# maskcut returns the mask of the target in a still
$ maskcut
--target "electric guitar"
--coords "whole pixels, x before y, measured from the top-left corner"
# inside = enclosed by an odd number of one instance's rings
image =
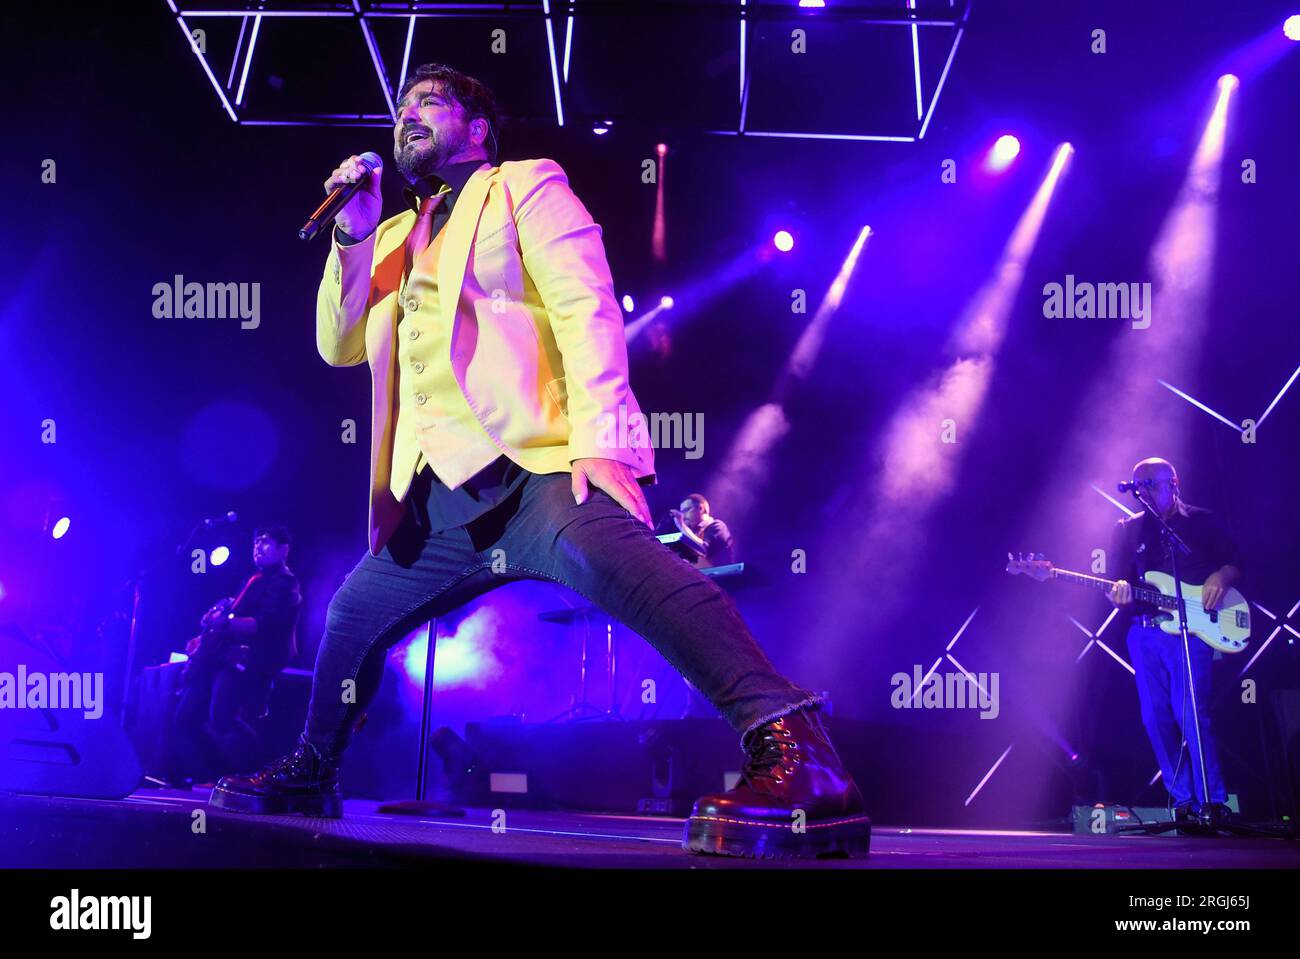
[[[1248,601],[1234,588],[1225,589],[1217,610],[1207,610],[1201,605],[1202,586],[1182,583],[1182,591],[1187,613],[1188,632],[1222,653],[1239,653],[1247,647],[1250,630],[1250,611]],[[1145,584],[1132,584],[1133,600],[1149,604],[1161,610],[1155,617],[1160,629],[1174,635],[1180,634],[1175,583],[1173,576],[1157,571],[1144,573]],[[1040,555],[1015,558],[1009,553],[1006,571],[1012,575],[1023,573],[1041,581],[1053,578],[1107,592],[1115,585],[1114,581],[1057,568]]]
[[[182,674],[182,684],[187,683],[196,677],[227,661],[232,654],[232,646],[239,648],[234,642],[236,638],[228,631],[228,617],[238,601],[234,598],[224,598],[213,605],[203,619],[201,632],[187,643],[186,649],[189,659]]]

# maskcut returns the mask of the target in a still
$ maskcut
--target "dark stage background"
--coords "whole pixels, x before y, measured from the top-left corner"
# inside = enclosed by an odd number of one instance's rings
[[[662,16],[578,20],[564,128],[556,125],[544,37],[534,20],[508,24],[509,53],[488,52],[491,17],[422,35],[411,61],[446,60],[488,81],[504,104],[503,158],[554,157],[603,229],[618,294],[636,298],[630,321],[665,294],[677,304],[631,346],[633,387],[645,409],[704,416],[703,456],[662,448],[650,503],[657,517],[694,489],[707,492],[763,581],[737,599],[775,663],[802,685],[831,694],[835,716],[868,721],[875,750],[909,775],[874,785],[930,822],[1021,822],[1064,813],[1069,799],[1162,802],[1130,675],[1100,650],[1076,656],[1107,614],[1100,597],[1004,575],[1007,550],[1042,551],[1063,566],[1087,571],[1121,512],[1101,495],[1146,454],[1175,459],[1188,501],[1222,512],[1243,546],[1246,595],[1283,620],[1300,599],[1296,503],[1300,388],[1284,394],[1252,442],[1157,382],[1163,379],[1235,422],[1258,417],[1297,369],[1300,54],[1256,50],[1291,10],[1279,3],[1064,4],[987,0],[976,5],[924,140],[901,143],[711,135],[735,100],[734,25]],[[310,668],[330,595],[364,552],[369,385],[366,368],[330,369],[314,352],[314,302],[327,247],[295,237],[332,167],[367,148],[391,157],[390,130],[233,124],[162,0],[28,15],[5,8],[5,255],[1,257],[0,616],[86,666],[120,672],[133,582],[141,578],[142,659],[157,663],[194,633],[197,616],[249,574],[252,525],[280,520],[297,535],[290,562],[304,584],[300,667]],[[512,585],[442,624],[435,724],[509,715],[544,721],[570,706],[578,669],[578,636],[536,615],[581,600],[550,585]],[[1159,340],[1121,320],[1044,318],[1041,289],[1070,275],[1097,282],[1153,281],[1150,253],[1176,201],[1224,72],[1241,77],[1229,114],[1210,255],[1194,269],[1209,280],[1203,322]],[[815,69],[782,65],[790,23],[759,21],[752,29],[754,124],[777,130],[793,116],[837,133],[910,120],[910,56],[863,58],[848,27],[808,23]],[[297,109],[304,103],[381,113],[384,108],[361,40],[268,21],[247,87],[249,107]],[[1261,704],[1240,704],[1240,658],[1218,664],[1230,789],[1264,803],[1259,743],[1269,690],[1296,685],[1295,634],[1282,630],[1252,668]],[[954,336],[1063,140],[1074,146],[996,344],[973,349]],[[381,704],[364,736],[372,794],[407,791],[423,649],[419,638],[395,649]],[[729,454],[755,410],[773,401],[793,352],[864,224],[873,228],[810,370],[782,393],[784,419],[744,472],[747,501],[730,501]],[[952,655],[971,671],[1001,674],[1000,715],[893,709],[891,675],[930,667],[976,608]],[[180,274],[188,281],[260,283],[260,326],[245,330],[236,319],[155,319],[152,288]],[[687,702],[679,681],[640,638],[622,635],[619,701],[625,716],[678,716]],[[230,545],[233,559],[198,576],[172,552],[198,520],[230,510],[240,521],[202,546]],[[642,182],[642,164],[665,142],[665,260],[651,256],[657,185]],[[946,409],[945,379],[969,364],[982,376],[976,404]],[[1005,131],[1019,136],[1023,152],[1000,177],[979,169],[990,143]],[[948,43],[925,47],[924,87],[933,90]],[[384,172],[388,213],[399,209],[395,169]],[[789,255],[770,251],[776,228],[796,235]],[[1254,650],[1278,625],[1258,611]],[[657,680],[659,703],[640,703],[641,679]],[[1091,53],[1089,33],[1106,28],[1108,52]],[[1186,318],[1171,311],[1153,322],[1177,331]],[[794,289],[807,291],[808,312],[791,313]],[[967,799],[1002,755],[1007,757],[975,800]],[[344,419],[358,423],[355,444],[340,441]],[[1242,183],[1243,160],[1255,160],[1258,182]],[[54,541],[49,527],[68,515],[69,534]],[[956,160],[957,183],[942,182],[944,160]],[[957,442],[939,440],[951,415]]]

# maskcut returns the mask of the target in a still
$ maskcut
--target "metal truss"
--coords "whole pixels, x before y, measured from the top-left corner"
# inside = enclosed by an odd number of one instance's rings
[[[391,2],[384,0],[325,0],[314,2],[255,0],[222,4],[164,0],[231,121],[244,125],[317,126],[390,126],[396,121],[395,96],[406,79],[413,40],[418,22],[449,18],[505,17],[537,22],[546,35],[557,126],[565,126],[564,93],[567,88],[575,17],[680,15],[736,17],[738,25],[738,117],[735,129],[705,131],[717,135],[897,142],[915,142],[924,139],[967,24],[971,0],[947,0],[947,12],[939,15],[918,12],[916,0],[906,0],[906,8],[839,4],[817,9],[803,8],[794,3],[761,3],[756,0],[701,0],[697,2],[638,4],[600,0],[529,0],[497,3]],[[789,19],[801,16],[892,29],[909,28],[917,122],[911,130],[848,134],[746,129],[751,74],[747,56],[749,24],[762,19]],[[266,18],[317,19],[346,19],[356,22],[359,40],[365,44],[388,113],[317,113],[253,118],[245,106],[245,94],[262,22]],[[239,18],[240,28],[234,55],[224,80],[206,52],[200,23],[211,18]],[[918,38],[921,30],[950,32],[952,38],[941,75],[928,99],[923,96]],[[408,23],[402,61],[392,69],[383,60],[372,29],[376,20],[403,19]],[[557,44],[557,34],[562,34],[562,50]]]
[[[558,125],[563,126],[564,121],[550,2],[481,4],[453,3],[393,3],[376,0],[338,0],[334,2],[284,3],[272,7],[266,2],[247,2],[242,10],[234,2],[226,8],[164,0],[230,119],[240,125],[303,126],[392,126],[396,119],[395,96],[405,82],[417,21],[454,17],[458,18],[488,16],[543,19],[548,43]],[[357,24],[359,40],[364,43],[388,112],[368,114],[326,112],[288,116],[251,118],[243,101],[263,19],[286,18],[297,20],[352,20]],[[220,80],[199,38],[202,28],[194,25],[210,18],[238,18],[242,23],[226,81]],[[406,19],[408,25],[402,61],[394,79],[381,55],[374,35],[373,22],[388,19]]]

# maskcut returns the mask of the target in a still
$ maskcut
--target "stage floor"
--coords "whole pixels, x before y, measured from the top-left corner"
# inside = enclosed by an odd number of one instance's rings
[[[206,792],[147,789],[120,801],[82,800],[13,795],[0,797],[0,867],[116,867],[120,868],[424,866],[453,861],[529,866],[653,869],[749,869],[758,868],[885,869],[1300,868],[1300,845],[1296,841],[1164,836],[1080,836],[1064,832],[932,829],[876,825],[870,857],[859,860],[834,859],[786,863],[687,854],[680,845],[684,821],[676,818],[507,809],[504,832],[492,830],[492,810],[466,808],[463,815],[410,816],[378,813],[374,802],[348,799],[343,820],[247,816],[206,808]]]

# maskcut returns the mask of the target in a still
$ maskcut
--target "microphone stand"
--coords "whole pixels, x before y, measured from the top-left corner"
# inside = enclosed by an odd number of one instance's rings
[[[188,552],[191,545],[201,530],[210,530],[222,524],[236,522],[235,514],[232,512],[216,519],[206,518],[199,520],[191,529],[185,540],[176,546],[175,555],[179,557]]]
[[[135,704],[132,680],[138,652],[142,589],[146,573],[142,568],[125,585],[131,587],[131,609],[128,634],[128,639],[121,697],[120,724],[125,729],[129,727],[132,718],[131,711]]]
[[[146,581],[148,576],[158,564],[150,559],[120,589],[131,588],[131,609],[122,688],[120,700],[121,707],[120,724],[127,729],[133,719],[132,710],[137,704],[133,681],[139,652],[142,594],[147,592]],[[187,553],[201,530],[213,528],[216,524],[210,519],[204,518],[195,523],[184,540],[175,547],[174,556],[181,557]]]
[[[1202,801],[1196,800],[1196,776],[1193,772],[1193,800],[1191,806],[1192,815],[1188,820],[1141,824],[1122,827],[1117,832],[1139,832],[1157,834],[1178,830],[1197,835],[1272,836],[1295,837],[1295,827],[1270,827],[1263,825],[1229,823],[1215,817],[1208,791],[1208,783],[1200,721],[1200,707],[1197,699],[1191,660],[1191,649],[1187,615],[1178,558],[1180,554],[1189,556],[1192,551],[1146,498],[1138,486],[1130,490],[1149,516],[1159,525],[1162,541],[1170,557],[1171,573],[1175,586],[1176,608],[1182,645],[1184,674],[1191,705],[1196,744],[1195,757],[1200,774]]]
[[[428,755],[431,721],[436,641],[438,625],[438,618],[434,617],[428,620],[423,699],[417,758],[416,797],[412,800],[395,800],[382,803],[376,807],[376,812],[381,814],[423,816],[463,817],[467,814],[463,807],[427,798],[426,789],[428,774]]]

